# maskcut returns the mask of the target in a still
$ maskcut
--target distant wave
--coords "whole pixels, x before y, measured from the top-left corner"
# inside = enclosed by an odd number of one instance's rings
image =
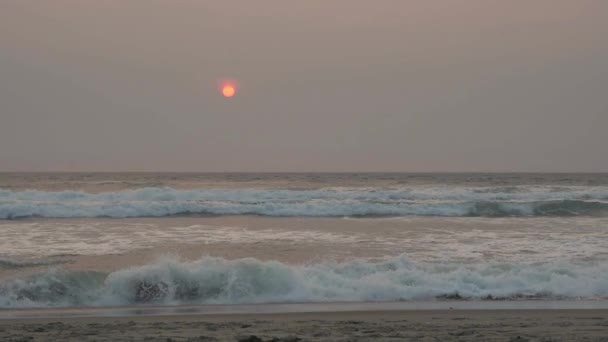
[[[206,257],[194,262],[185,263],[170,259],[144,266],[129,268],[110,273],[50,271],[30,278],[0,282],[0,308],[39,307],[100,306],[151,304],[158,305],[311,302],[360,301],[365,302],[452,299],[510,299],[533,298],[557,299],[574,298],[606,298],[608,294],[608,263],[587,263],[582,264],[564,263],[520,264],[483,263],[470,264],[448,263],[413,263],[404,256],[400,256],[377,262],[358,260],[340,263],[332,262],[310,265],[290,265],[274,261],[262,261],[250,258],[234,260]]]
[[[0,270],[4,268],[5,269],[12,269],[33,267],[54,265],[59,264],[65,261],[57,260],[31,259],[19,259],[3,257],[0,257]]]
[[[114,218],[137,217],[155,217],[177,215],[242,215],[331,217],[354,216],[406,216],[410,215],[429,216],[573,216],[581,215],[608,216],[608,187],[509,187],[418,187],[393,189],[373,188],[329,188],[317,190],[247,189],[227,190],[179,190],[168,188],[144,188],[136,190],[95,194],[72,191],[57,192],[31,191],[16,192],[0,190],[0,219],[14,219],[32,217],[65,218],[110,217]]]

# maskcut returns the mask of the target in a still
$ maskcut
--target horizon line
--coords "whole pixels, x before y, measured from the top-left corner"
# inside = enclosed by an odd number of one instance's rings
[[[172,173],[195,174],[222,174],[220,173],[247,174],[257,173],[264,174],[358,174],[378,174],[382,173],[403,174],[606,174],[608,171],[519,171],[376,171],[288,171],[165,171],[146,171],[142,170],[138,171],[96,170],[79,170],[75,171],[57,170],[31,171],[4,171],[0,170],[0,174],[21,173]]]

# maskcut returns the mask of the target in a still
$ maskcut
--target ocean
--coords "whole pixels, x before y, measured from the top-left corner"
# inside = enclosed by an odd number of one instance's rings
[[[364,303],[478,301],[606,301],[608,297],[608,174],[489,174],[328,173],[1,173],[0,178],[0,309],[85,307],[203,305],[289,303]]]

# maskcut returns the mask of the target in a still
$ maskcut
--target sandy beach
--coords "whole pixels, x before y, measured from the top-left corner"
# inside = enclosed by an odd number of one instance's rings
[[[305,313],[178,315],[108,317],[62,317],[0,320],[0,340],[5,341],[250,341],[511,341],[608,341],[608,310],[407,310],[403,311],[372,311]]]

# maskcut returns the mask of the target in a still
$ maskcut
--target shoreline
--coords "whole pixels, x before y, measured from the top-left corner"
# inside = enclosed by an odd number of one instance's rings
[[[512,342],[537,341],[604,341],[608,333],[608,309],[547,309],[459,310],[406,310],[372,311],[223,314],[198,314],[108,317],[56,317],[0,320],[0,340],[19,341],[195,341],[402,341],[508,341]]]
[[[461,311],[520,311],[601,310],[608,311],[608,300],[509,300],[479,301],[450,300],[446,301],[415,301],[393,302],[331,302],[297,303],[243,304],[172,305],[107,306],[95,307],[35,308],[16,308],[0,309],[0,322],[7,320],[52,319],[109,317],[120,318],[131,317],[178,316],[214,316],[223,315],[227,316],[250,315],[299,314],[313,314],[363,312],[386,312]]]

